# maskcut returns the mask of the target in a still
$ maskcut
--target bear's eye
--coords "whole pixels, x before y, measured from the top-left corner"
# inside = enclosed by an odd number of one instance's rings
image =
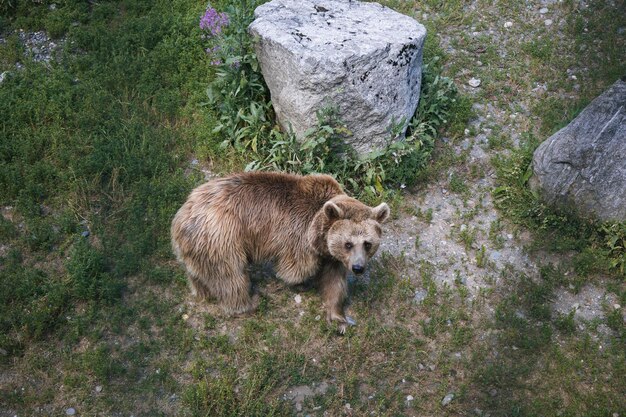
[[[346,242],[345,244],[345,248],[348,250],[352,249],[353,245],[351,242]]]
[[[370,242],[366,241],[364,243],[364,247],[368,252],[371,249],[372,245]]]

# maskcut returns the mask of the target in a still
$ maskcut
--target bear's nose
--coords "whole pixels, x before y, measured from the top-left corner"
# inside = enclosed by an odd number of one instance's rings
[[[352,271],[356,274],[362,274],[364,271],[364,267],[361,265],[353,265],[352,267]]]

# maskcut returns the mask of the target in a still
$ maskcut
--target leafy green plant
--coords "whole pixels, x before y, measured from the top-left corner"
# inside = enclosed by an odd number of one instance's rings
[[[600,230],[603,236],[604,246],[608,251],[608,255],[611,268],[618,270],[622,275],[626,275],[626,222],[622,222],[620,223],[606,223],[600,226]]]
[[[253,46],[253,40],[248,34],[246,30],[253,19],[253,10],[258,1],[247,0],[227,6],[226,12],[219,13],[210,6],[199,23],[208,45],[206,52],[211,64],[215,69],[215,74],[207,90],[208,103],[215,112],[219,114],[219,121],[212,133],[219,133],[224,137],[223,146],[233,146],[237,151],[244,152],[250,150],[256,153],[268,138],[271,125],[272,109],[267,88],[263,80]]]

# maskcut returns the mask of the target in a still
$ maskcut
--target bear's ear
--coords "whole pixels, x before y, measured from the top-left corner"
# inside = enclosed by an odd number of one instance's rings
[[[373,208],[372,209],[372,215],[375,220],[380,223],[384,223],[388,218],[390,214],[390,210],[388,205],[385,203],[381,203],[381,204]]]
[[[327,201],[323,206],[324,212],[326,216],[329,220],[334,220],[342,218],[344,214],[342,209],[335,204],[335,203],[331,201]]]

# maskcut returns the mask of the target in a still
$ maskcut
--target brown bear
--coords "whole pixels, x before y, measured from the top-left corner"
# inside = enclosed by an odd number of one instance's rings
[[[347,272],[363,273],[367,262],[377,251],[382,233],[381,224],[388,218],[390,211],[388,205],[384,203],[372,208],[346,195],[338,183],[329,175],[301,176],[283,173],[255,172],[237,174],[207,182],[193,190],[187,200],[174,217],[171,229],[173,250],[178,260],[185,265],[193,294],[205,298],[215,298],[227,314],[240,314],[253,311],[258,306],[258,297],[250,297],[251,285],[245,269],[250,262],[272,261],[277,276],[288,284],[299,284],[311,279],[315,280],[327,309],[327,321],[338,321],[342,333],[350,321],[344,314],[344,304],[347,294]]]

